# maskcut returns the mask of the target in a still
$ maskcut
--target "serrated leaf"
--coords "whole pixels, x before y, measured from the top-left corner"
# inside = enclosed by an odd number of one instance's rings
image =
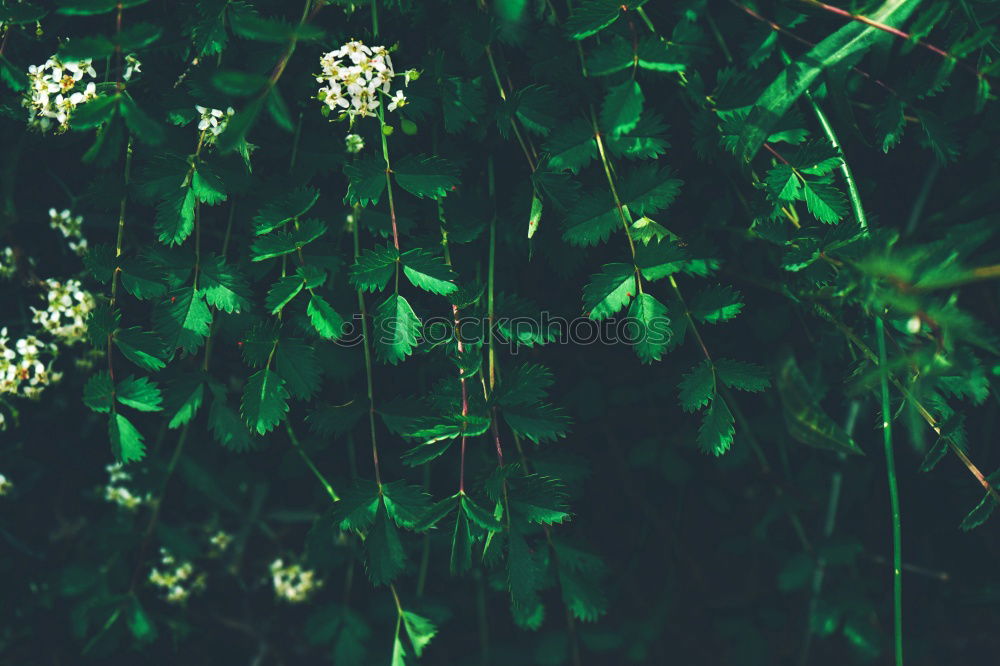
[[[462,493],[460,499],[460,507],[470,521],[481,529],[490,532],[499,532],[503,530],[503,525],[494,517],[492,513],[487,511],[474,502],[469,496]]]
[[[107,372],[103,371],[92,375],[85,385],[83,393],[83,400],[87,407],[96,412],[101,413],[106,413],[110,411],[113,403],[114,385]]]
[[[167,355],[164,349],[164,342],[156,333],[143,331],[138,327],[130,327],[130,328],[118,330],[113,337],[116,346],[125,357],[143,369],[155,372],[165,367],[164,359]]]
[[[191,188],[194,193],[197,200],[207,205],[215,205],[226,201],[227,197],[225,185],[221,178],[206,165],[203,164],[194,170],[192,175]]]
[[[221,256],[203,257],[199,280],[199,294],[203,296],[207,304],[228,313],[238,313],[246,311],[250,308],[250,289],[244,277],[233,267],[227,264]]]
[[[551,441],[565,436],[569,429],[571,421],[562,409],[548,403],[538,403],[533,405],[512,405],[504,408],[501,413],[508,426],[518,434],[536,443]]]
[[[670,340],[671,333],[670,320],[667,314],[667,308],[654,297],[646,292],[637,295],[629,310],[630,328],[630,340],[636,354],[643,363],[648,363],[660,360]]]
[[[346,204],[365,206],[377,204],[386,186],[386,168],[383,160],[374,156],[365,156],[344,165],[344,173],[348,179],[348,189],[344,199]]]
[[[392,294],[384,301],[378,305],[375,311],[373,331],[376,356],[382,361],[395,365],[411,354],[418,341],[421,323],[407,300],[398,294]]]
[[[997,503],[990,493],[986,493],[980,502],[965,516],[959,527],[964,531],[969,531],[980,526],[991,516],[995,509]]]
[[[735,433],[735,420],[727,404],[720,396],[716,395],[712,400],[710,405],[704,413],[702,423],[698,431],[697,442],[703,452],[718,456],[728,451],[733,441]]]
[[[573,10],[566,22],[566,31],[572,39],[579,40],[596,34],[616,21],[620,15],[623,7],[637,7],[642,5],[645,1],[621,2],[614,0],[585,0],[574,6]]]
[[[457,291],[458,287],[454,282],[455,274],[442,258],[426,250],[419,248],[414,248],[403,253],[400,258],[404,273],[412,285],[438,295],[447,295]]]
[[[503,406],[530,404],[540,401],[547,396],[548,390],[554,382],[554,376],[548,368],[542,365],[531,363],[525,363],[517,366],[505,374],[493,395],[494,401]]]
[[[830,184],[806,181],[802,185],[804,199],[810,213],[819,221],[825,223],[836,223],[847,214],[848,210],[846,199],[840,190]]]
[[[136,410],[149,412],[162,410],[162,394],[158,385],[146,377],[135,377],[130,375],[118,383],[116,390],[117,401]]]
[[[547,136],[558,123],[558,111],[560,104],[558,96],[552,88],[546,85],[536,85],[528,86],[515,94],[516,116],[528,131],[544,136]]]
[[[342,337],[345,320],[326,300],[317,294],[313,294],[307,306],[307,312],[311,323],[316,332],[322,337],[329,340],[336,340]]]
[[[120,272],[123,288],[138,299],[143,300],[158,298],[166,293],[167,287],[162,280],[161,276],[152,265],[143,259],[127,257],[122,257],[120,261]]]
[[[389,516],[400,528],[413,529],[420,524],[423,518],[431,507],[429,496],[421,486],[407,484],[405,481],[396,481],[382,484],[382,490],[383,500]]]
[[[443,198],[449,192],[459,184],[458,172],[454,165],[444,158],[424,155],[408,155],[393,166],[393,173],[396,181],[401,187],[417,197],[437,199]]]
[[[634,129],[637,125],[643,110],[644,95],[637,81],[629,80],[608,90],[601,107],[599,118],[599,123],[602,130],[612,137],[617,137]]]
[[[162,125],[157,122],[138,106],[126,91],[120,94],[120,111],[130,132],[141,141],[152,146],[161,144],[165,138],[165,131]]]
[[[770,381],[766,369],[755,364],[722,358],[714,361],[719,378],[727,387],[750,392],[760,392],[770,387]]]
[[[598,157],[598,151],[591,123],[584,118],[576,118],[568,123],[563,123],[554,130],[545,145],[545,149],[549,154],[549,166],[556,170],[568,170],[576,174]]]
[[[166,301],[162,302],[154,312],[153,318],[156,328],[168,350],[182,349],[188,353],[193,353],[203,344],[210,330],[212,316],[203,296],[194,292],[194,288],[184,288],[171,293]]]
[[[605,242],[611,235],[615,231],[623,227],[622,219],[609,193],[601,191],[586,194],[582,196],[569,212],[566,217],[566,226],[563,233],[563,239],[572,245],[586,247]]]
[[[406,556],[395,524],[389,519],[386,507],[383,501],[379,501],[373,523],[368,531],[365,543],[367,572],[372,583],[377,586],[389,583],[401,573],[405,566]]]
[[[158,204],[156,211],[155,227],[159,233],[158,237],[161,242],[168,245],[179,245],[191,234],[194,229],[196,198],[193,190],[189,186],[177,190],[169,195]]]
[[[367,250],[360,254],[350,269],[349,276],[352,285],[363,291],[370,292],[380,291],[384,289],[395,272],[395,265],[399,258],[399,252],[391,244],[383,247],[378,246]]]
[[[709,361],[703,360],[682,377],[678,387],[681,407],[688,412],[694,412],[708,405],[716,393],[716,379],[712,366]]]
[[[651,237],[647,242],[636,246],[635,259],[636,264],[644,278],[651,281],[665,278],[682,269],[683,261],[687,258],[687,254],[682,247],[664,238],[658,238],[654,241]],[[657,223],[650,221],[647,225],[643,225],[640,230]],[[637,241],[637,234],[633,233],[633,239]],[[633,229],[637,228],[633,224]]]
[[[124,464],[143,459],[145,455],[144,439],[142,435],[126,417],[119,413],[113,413],[109,421],[109,435],[112,453],[117,461]]]
[[[739,315],[744,305],[740,292],[731,287],[722,285],[715,285],[705,289],[698,294],[693,301],[690,308],[691,315],[696,319],[703,322],[714,324],[732,319]]]
[[[292,220],[305,215],[316,203],[320,195],[319,191],[310,187],[299,187],[261,207],[254,219],[254,227],[255,235],[264,235]]]
[[[173,384],[168,385],[165,397],[165,409],[170,418],[167,426],[173,430],[190,422],[198,412],[204,401],[205,385],[200,376],[183,375]]]
[[[437,633],[437,627],[428,619],[413,612],[404,610],[401,615],[404,628],[418,658],[422,655],[423,651]]]
[[[274,360],[274,370],[285,381],[285,385],[288,391],[293,397],[304,400],[309,399],[318,390],[320,383],[320,369],[312,345],[300,339],[282,337],[276,349]]]
[[[583,288],[583,301],[584,309],[590,319],[599,320],[612,316],[623,308],[627,306],[636,292],[635,270],[632,265],[621,263],[614,263],[603,266],[601,272],[592,276],[589,283]]]
[[[226,449],[236,452],[244,452],[250,450],[254,444],[247,426],[235,411],[226,404],[224,395],[217,394],[209,411],[209,425],[215,439]]]
[[[278,314],[297,294],[303,290],[305,284],[302,278],[297,275],[292,275],[279,278],[270,288],[265,298],[265,306],[270,313],[274,314]]]
[[[288,410],[287,401],[289,397],[288,391],[285,387],[285,380],[266,367],[253,374],[247,381],[244,390],[241,410],[244,420],[251,430],[261,435],[265,434],[271,430],[283,420]]]

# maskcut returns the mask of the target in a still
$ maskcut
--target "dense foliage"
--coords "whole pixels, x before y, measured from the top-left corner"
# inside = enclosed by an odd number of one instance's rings
[[[180,0],[0,0],[0,577],[0,663],[155,664],[741,664],[958,663],[998,653],[995,503],[998,342],[997,147],[995,3],[985,0],[647,2],[643,0]]]

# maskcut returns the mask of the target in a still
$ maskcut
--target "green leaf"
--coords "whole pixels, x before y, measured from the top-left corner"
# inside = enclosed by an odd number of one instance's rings
[[[254,123],[262,107],[264,98],[259,96],[254,98],[242,109],[236,112],[229,120],[224,131],[216,139],[215,145],[221,153],[227,153],[241,146],[245,147],[247,134]]]
[[[409,155],[400,160],[393,168],[393,173],[396,181],[401,187],[417,197],[425,198],[440,199],[444,197],[459,184],[458,171],[452,163],[443,158],[425,155]]]
[[[288,410],[288,403],[289,393],[285,386],[285,380],[269,369],[263,368],[252,375],[247,381],[244,389],[241,412],[251,431],[264,435],[280,423],[284,418]]]
[[[292,253],[300,250],[307,245],[325,234],[327,230],[326,224],[318,219],[308,219],[301,222],[296,229],[285,232],[273,232],[267,235],[256,238],[251,245],[252,262],[258,262]]]
[[[320,195],[319,191],[310,187],[300,187],[262,206],[253,220],[256,235],[264,235],[292,220],[305,215],[316,203]]]
[[[670,340],[671,334],[670,320],[667,314],[667,308],[654,297],[646,292],[637,295],[629,310],[629,318],[633,325],[630,330],[630,335],[635,353],[644,364],[660,360]]]
[[[382,484],[383,501],[389,516],[399,527],[413,529],[421,524],[423,518],[430,508],[430,497],[421,486],[407,484],[405,481],[397,481]]]
[[[564,437],[569,429],[571,421],[562,408],[557,407],[548,403],[540,403],[532,405],[513,405],[506,407],[502,410],[503,417],[509,427],[521,436],[525,437],[536,443],[540,443]]]
[[[82,15],[87,16],[108,13],[120,7],[125,9],[145,4],[148,0],[107,0],[61,0],[57,3],[59,4],[58,13],[68,15]]]
[[[641,216],[652,215],[669,207],[679,192],[683,181],[672,177],[672,173],[668,168],[659,166],[654,163],[646,163],[627,175],[620,188],[622,199],[630,212]]]
[[[341,315],[335,311],[331,305],[323,298],[317,294],[313,294],[307,306],[307,312],[311,323],[316,332],[322,337],[329,340],[338,340],[343,333],[343,328],[345,321]]]
[[[596,34],[616,21],[620,15],[623,7],[636,8],[644,4],[645,0],[633,0],[629,2],[624,2],[613,0],[585,0],[574,5],[573,10],[566,22],[566,31],[572,39],[579,40]]]
[[[538,591],[542,584],[543,571],[520,529],[510,529],[508,535],[507,582],[511,595],[512,602],[515,607],[528,608],[538,603]]]
[[[630,80],[617,86],[610,88],[602,104],[599,117],[599,123],[603,131],[615,138],[636,128],[643,110],[644,96],[638,82]]]
[[[658,239],[636,246],[635,261],[643,277],[651,281],[667,277],[681,270],[683,261],[688,257],[685,250],[677,244],[665,239]],[[656,223],[649,221],[648,225],[655,225]],[[636,233],[632,236],[636,240]]]
[[[265,298],[265,306],[270,313],[274,314],[278,314],[297,294],[303,290],[305,284],[302,278],[297,275],[291,275],[280,278],[275,282],[269,290]]]
[[[803,199],[801,180],[790,165],[779,164],[766,172],[765,181],[770,195],[779,201],[791,201]]]
[[[88,130],[99,126],[110,120],[116,113],[119,107],[120,94],[106,96],[99,96],[80,105],[73,111],[72,120],[72,127],[76,130]]]
[[[843,430],[820,406],[793,356],[789,355],[782,363],[777,376],[777,385],[784,409],[785,421],[790,435],[799,442],[813,447],[851,454],[864,454],[848,433]]]
[[[907,0],[886,0],[876,10],[865,13],[872,23],[848,21],[837,31],[821,41],[798,59],[787,66],[759,96],[743,124],[736,149],[737,154],[745,161],[751,160],[777,125],[803,93],[810,88],[822,72],[853,55],[862,53],[880,41],[889,41],[893,37],[874,25],[880,24],[898,28],[915,9],[918,3]]]
[[[224,182],[216,173],[209,169],[206,165],[202,164],[198,168],[194,170],[192,177],[192,189],[197,200],[208,205],[215,205],[223,202],[227,200],[227,196]]]
[[[406,299],[398,294],[392,294],[384,301],[378,305],[375,311],[373,333],[376,356],[382,361],[395,365],[411,354],[418,341],[421,323]]]
[[[390,583],[394,579],[402,572],[405,566],[406,556],[395,524],[389,519],[386,506],[383,501],[379,501],[377,507],[374,521],[369,530],[365,542],[367,572],[372,583],[377,586]]]
[[[449,570],[452,575],[459,575],[472,568],[472,546],[474,538],[471,532],[467,515],[460,510],[456,515],[455,527],[452,536],[452,541],[449,564]]]
[[[679,395],[681,407],[688,412],[694,412],[708,405],[716,393],[716,380],[712,365],[708,360],[703,360],[686,373],[679,384]]]
[[[277,347],[274,359],[276,373],[285,381],[288,391],[293,397],[304,400],[309,399],[318,390],[320,382],[320,369],[312,345],[300,339],[282,337]]]
[[[633,159],[655,159],[664,154],[670,145],[665,136],[667,128],[661,117],[653,112],[647,112],[642,115],[634,128],[627,133],[614,137],[608,137],[608,147],[612,155]]]
[[[164,342],[156,333],[144,331],[138,327],[130,327],[130,328],[118,330],[113,337],[116,346],[125,357],[143,369],[155,372],[165,367],[164,358],[168,356],[164,349]]]
[[[224,259],[220,256],[203,257],[201,269],[199,276],[199,293],[209,305],[230,314],[244,312],[250,309],[250,289],[245,279],[234,267],[227,265]]]
[[[514,103],[516,108],[515,115],[528,131],[544,136],[549,135],[554,127],[558,125],[558,113],[560,106],[559,98],[553,89],[546,85],[532,84],[516,92]]]
[[[130,606],[126,619],[126,624],[132,636],[141,643],[147,643],[153,641],[157,636],[157,631],[149,614],[145,611],[137,598],[133,596],[131,599]]]
[[[124,464],[142,459],[145,455],[144,441],[142,435],[126,417],[119,413],[113,413],[109,421],[109,436],[111,444],[112,453],[117,461]]]
[[[572,121],[557,126],[545,144],[545,149],[549,154],[549,167],[558,170],[566,170],[577,173],[598,157],[598,151],[591,123],[584,118],[576,118]]]
[[[698,432],[697,442],[702,451],[717,456],[724,454],[730,447],[735,436],[734,418],[727,404],[720,396],[716,395],[708,409],[704,413],[703,420]]]
[[[137,378],[131,375],[118,383],[116,390],[117,401],[136,410],[149,412],[162,410],[162,394],[158,385],[145,376]]]
[[[578,201],[569,212],[566,217],[566,227],[563,234],[563,239],[570,244],[584,247],[596,245],[606,241],[614,231],[622,228],[622,219],[609,193],[605,191],[586,193]]]
[[[504,375],[493,395],[497,403],[503,406],[530,404],[540,401],[546,397],[549,389],[554,382],[554,376],[548,368],[542,365],[531,363],[525,363],[515,367]]]
[[[153,319],[156,328],[168,350],[172,351],[180,348],[189,353],[194,353],[204,342],[209,332],[212,319],[212,315],[202,295],[196,293],[193,288],[187,287],[171,292],[167,301],[162,302],[154,312]]]
[[[705,289],[698,294],[693,301],[690,308],[691,315],[696,319],[703,322],[714,324],[732,319],[739,315],[744,305],[741,294],[730,286],[716,285]]]
[[[468,495],[460,493],[460,507],[470,521],[476,525],[481,529],[490,532],[501,532],[504,526],[496,519],[492,513],[487,511],[474,502]]]
[[[599,320],[612,316],[628,305],[636,292],[635,271],[632,265],[621,263],[614,263],[603,266],[601,272],[592,276],[590,281],[583,289],[583,301],[584,309],[590,319]]]
[[[362,479],[358,479],[342,493],[341,499],[335,502],[330,514],[330,518],[339,529],[345,531],[359,531],[368,529],[375,521],[376,509],[380,507],[381,502],[376,483]]]
[[[848,213],[848,206],[844,195],[832,184],[813,182],[805,182],[802,186],[805,200],[808,210],[818,221],[826,223],[836,223]]]
[[[770,387],[770,381],[766,369],[758,365],[724,358],[719,358],[714,361],[719,378],[727,387],[749,392],[760,392]]]
[[[168,428],[175,429],[190,422],[198,412],[204,401],[205,385],[200,375],[180,375],[177,381],[167,387],[165,399],[166,404],[165,409],[171,417],[168,423]]]
[[[229,407],[226,403],[224,394],[216,394],[209,412],[209,425],[215,439],[226,449],[236,452],[244,452],[250,450],[254,444],[247,426],[240,418],[234,410]]]
[[[344,173],[348,179],[348,189],[344,200],[346,204],[365,206],[377,204],[386,186],[386,168],[383,160],[372,155],[368,155],[344,165]]]
[[[359,255],[349,272],[350,283],[356,288],[368,292],[383,291],[395,272],[395,265],[400,256],[398,250],[390,244],[383,247],[377,246],[366,250]]]
[[[133,99],[126,91],[120,94],[120,111],[130,132],[141,141],[152,146],[161,144],[165,138],[165,131],[162,125],[155,121],[144,111],[138,107]]]
[[[512,511],[531,523],[546,525],[562,523],[571,518],[566,509],[566,492],[564,484],[557,478],[535,474],[529,474],[512,478],[509,493],[509,503]]]
[[[141,300],[159,298],[166,293],[167,287],[162,280],[160,273],[148,262],[140,258],[122,257],[120,263],[122,285],[126,291]]]
[[[92,410],[99,413],[106,413],[110,411],[113,403],[114,385],[107,372],[103,371],[92,375],[84,387],[83,398],[84,403]]]
[[[196,198],[193,189],[187,187],[178,189],[162,200],[157,207],[155,226],[159,233],[158,237],[161,242],[170,245],[177,245],[183,242],[194,230],[194,225]]]
[[[434,637],[437,633],[437,627],[428,619],[413,612],[404,610],[401,614],[404,628],[414,649],[415,655],[420,658],[424,649]]]
[[[400,258],[404,273],[412,285],[438,295],[447,295],[457,291],[458,287],[454,282],[455,274],[442,258],[427,250],[419,248],[414,248],[403,253]]]
[[[986,493],[982,499],[965,517],[962,521],[960,527],[964,531],[969,531],[978,527],[984,523],[993,513],[997,504],[990,493]]]

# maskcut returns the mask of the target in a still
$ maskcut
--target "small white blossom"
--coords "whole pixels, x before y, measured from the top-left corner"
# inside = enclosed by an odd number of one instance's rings
[[[9,279],[15,275],[17,268],[16,256],[14,250],[9,246],[3,248],[0,252],[0,278]]]
[[[203,132],[207,132],[206,137],[210,142],[216,137],[224,131],[228,124],[229,120],[235,113],[233,108],[229,107],[225,110],[209,108],[199,105],[194,106],[200,117],[198,125],[198,129]]]
[[[337,118],[349,118],[352,122],[357,119],[375,115],[380,106],[379,95],[389,96],[393,79],[396,75],[388,50],[383,46],[370,47],[353,39],[334,51],[323,54],[320,59],[321,74],[315,78],[321,85],[317,93],[317,99],[324,105],[323,114],[337,113]],[[386,107],[391,111],[406,101],[404,96],[396,105]],[[408,83],[411,77],[408,72],[404,81]]]
[[[94,297],[88,292],[82,289],[80,281],[71,279],[64,284],[49,278],[45,282],[47,289],[46,299],[47,307],[43,310],[31,308],[34,314],[33,321],[41,325],[47,332],[60,339],[64,344],[71,345],[84,339],[87,329],[86,319],[96,305]]]
[[[406,105],[407,99],[404,94],[401,90],[397,90],[394,96],[391,97],[387,107],[389,111],[393,111]]]
[[[9,340],[6,327],[0,330],[0,394],[8,394],[35,399],[39,397],[46,386],[61,379],[61,373],[51,372],[51,366],[56,356],[58,349],[55,344],[43,342],[33,335],[16,340],[12,349],[8,344]]]
[[[46,132],[54,126],[57,132],[63,132],[69,129],[72,114],[77,106],[97,97],[95,81],[86,81],[85,78],[95,79],[97,73],[89,59],[77,62],[63,63],[55,55],[41,65],[30,65],[28,72],[29,85],[23,99],[23,104],[29,111],[28,123]]]
[[[71,250],[76,254],[81,255],[85,253],[87,249],[87,242],[82,233],[83,216],[77,216],[73,217],[70,210],[65,209],[59,213],[55,208],[50,208],[49,212],[50,218],[50,227],[61,232],[64,238],[68,238],[68,244]]]
[[[7,479],[5,475],[0,474],[0,496],[4,496],[9,494],[13,487],[13,483]]]
[[[220,530],[213,535],[209,540],[211,544],[218,552],[222,552],[229,546],[233,539],[233,535]]]
[[[134,74],[141,72],[141,61],[133,54],[128,54],[125,59],[125,69],[122,75],[123,80],[127,82],[131,79]]]
[[[164,598],[167,602],[175,604],[184,604],[193,592],[200,592],[205,588],[206,576],[203,572],[195,575],[195,569],[191,562],[178,562],[174,556],[165,548],[161,548],[161,568],[153,568],[148,576],[149,582],[165,591]]]
[[[141,505],[152,501],[152,496],[148,493],[144,498],[133,493],[124,483],[130,481],[131,477],[121,464],[113,464],[106,467],[109,477],[109,482],[104,488],[104,496],[105,500],[129,511],[136,511]]]
[[[279,558],[271,563],[270,569],[276,597],[292,603],[300,603],[307,600],[315,590],[322,585],[322,581],[316,578],[314,571],[302,568],[299,564],[284,564],[283,560]]]

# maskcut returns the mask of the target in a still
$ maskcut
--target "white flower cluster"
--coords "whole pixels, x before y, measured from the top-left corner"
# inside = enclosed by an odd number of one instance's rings
[[[7,479],[5,475],[0,474],[0,496],[4,496],[9,494],[13,487],[13,483]]]
[[[121,464],[117,463],[106,467],[109,477],[109,482],[104,488],[104,496],[105,500],[129,511],[135,511],[141,504],[152,502],[152,496],[148,493],[144,498],[136,495],[127,487],[123,483],[131,480],[131,477]]]
[[[190,561],[179,562],[166,548],[160,548],[162,572],[159,568],[153,568],[147,578],[153,585],[162,589],[165,593],[165,600],[170,603],[179,604],[185,603],[192,593],[201,591],[205,588],[206,576],[203,572],[195,575],[194,567]]]
[[[276,596],[281,599],[293,603],[299,603],[307,600],[312,593],[322,585],[322,581],[316,578],[314,571],[302,568],[299,564],[285,565],[281,558],[271,562],[270,569]]]
[[[230,119],[235,113],[233,107],[228,107],[225,111],[196,105],[195,108],[199,115],[198,131],[206,132],[206,139],[210,142],[225,130]]]
[[[85,253],[87,249],[87,242],[82,233],[83,216],[78,215],[74,217],[68,209],[58,211],[54,208],[50,208],[49,212],[50,218],[50,228],[59,231],[68,241],[69,248],[76,254],[81,255]]]
[[[233,540],[233,536],[225,531],[218,531],[210,537],[209,541],[213,548],[213,552],[217,555],[226,550]]]
[[[383,46],[370,47],[353,39],[338,49],[324,54],[320,60],[322,74],[315,78],[321,85],[317,97],[325,106],[323,110],[324,114],[334,112],[349,117],[352,123],[356,118],[374,116],[380,105],[379,94],[385,95],[389,100],[387,107],[390,112],[405,105],[407,101],[402,91],[398,89],[394,95],[390,95],[392,79],[396,76],[388,50]],[[404,75],[406,83],[415,77],[408,72]]]
[[[7,393],[35,399],[39,397],[46,385],[61,380],[61,373],[51,372],[51,365],[58,351],[56,345],[52,343],[46,344],[33,335],[29,335],[16,341],[13,348],[8,346],[7,327],[0,329],[0,395]],[[0,429],[4,428],[5,420],[0,412]]]
[[[34,314],[33,321],[41,325],[44,329],[68,346],[84,339],[87,331],[86,319],[97,303],[91,293],[82,289],[79,280],[70,279],[64,284],[52,279],[45,279],[47,290],[46,296],[47,308],[42,310],[31,307]]]
[[[8,246],[3,248],[0,252],[0,278],[9,279],[15,275],[17,268],[16,256],[13,248]]]
[[[42,65],[31,65],[28,72],[29,86],[24,98],[24,106],[29,110],[29,124],[34,125],[45,132],[55,125],[56,131],[63,132],[69,128],[72,114],[77,106],[96,97],[96,85],[94,81],[86,81],[96,77],[96,72],[89,59],[76,62],[63,63],[54,55]]]

